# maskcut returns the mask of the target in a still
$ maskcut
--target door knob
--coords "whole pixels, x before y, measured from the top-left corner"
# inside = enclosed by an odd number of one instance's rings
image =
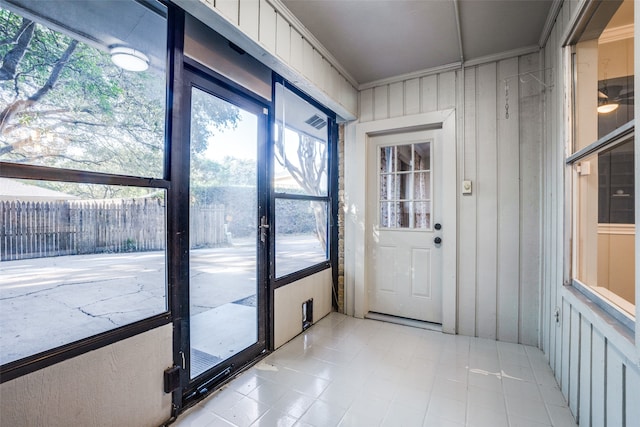
[[[439,237],[435,237],[434,242],[436,244],[440,244],[442,241],[443,240]]]
[[[434,227],[436,230],[440,230],[442,227],[440,223],[436,223],[434,226]]]

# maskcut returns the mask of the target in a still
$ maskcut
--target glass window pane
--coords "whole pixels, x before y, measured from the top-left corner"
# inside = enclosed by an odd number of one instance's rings
[[[419,172],[414,174],[414,200],[431,200],[431,176],[430,172]]]
[[[328,203],[321,201],[276,199],[275,213],[276,217],[275,253],[276,271],[276,277],[281,277],[327,260],[327,215]]]
[[[414,205],[414,228],[423,229],[431,229],[431,223],[430,202],[416,202]]]
[[[431,143],[429,142],[414,144],[414,160],[415,166],[414,170],[426,171],[430,170],[431,151],[430,153]]]
[[[410,200],[413,198],[412,193],[412,173],[402,173],[397,175],[398,183],[398,194],[400,200]]]
[[[430,228],[430,215],[432,186],[431,179],[431,142],[380,147],[380,161],[379,176],[380,188],[379,201],[380,205],[379,218],[380,226],[386,228],[402,228],[417,229]],[[397,165],[390,161],[390,159],[397,159]]]
[[[280,84],[276,84],[276,126],[274,138],[274,187],[276,192],[295,194],[304,194],[316,196],[326,196],[328,189],[328,116],[291,91],[285,88]]]
[[[605,152],[597,153],[587,157],[574,166],[576,187],[576,250],[575,277],[583,283],[591,288],[631,315],[635,315],[635,274],[634,173],[634,160],[633,140]]]
[[[2,66],[0,72],[0,114],[3,118],[0,124],[0,161],[149,177],[163,177],[165,118],[166,6],[153,2],[154,11],[139,2],[103,2],[27,2],[30,20],[6,9],[0,9],[0,38],[16,42],[0,45],[0,57],[5,65],[9,56],[20,58],[14,66]],[[138,62],[116,64],[117,58],[124,58],[123,52],[133,53]],[[55,30],[50,28],[48,22],[55,22]]]
[[[395,200],[397,197],[395,185],[396,181],[396,175],[390,174],[385,174],[380,176],[380,200]]]
[[[165,190],[157,189],[35,181],[22,181],[0,178],[0,345],[0,365],[9,362],[104,332],[166,311]]]
[[[575,131],[574,152],[585,147],[632,120],[634,115],[634,0],[626,0],[619,3],[616,11],[612,8],[601,8],[595,12],[597,16],[593,16],[579,41],[575,46],[574,70],[575,76]]]

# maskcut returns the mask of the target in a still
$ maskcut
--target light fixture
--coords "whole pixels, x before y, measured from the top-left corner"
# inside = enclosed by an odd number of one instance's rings
[[[614,102],[615,103],[610,103],[606,100],[599,105],[598,104],[597,111],[598,113],[605,114],[615,111],[619,106],[619,104]]]
[[[132,48],[121,46],[116,46],[110,49],[111,60],[114,64],[123,69],[129,71],[139,72],[147,70],[149,66],[149,59],[145,54]]]

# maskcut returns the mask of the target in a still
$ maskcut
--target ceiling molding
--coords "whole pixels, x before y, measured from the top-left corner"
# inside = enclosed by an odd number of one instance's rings
[[[322,57],[326,60],[354,87],[358,87],[358,82],[337,60],[322,44],[280,0],[266,0],[275,9],[278,14],[282,15],[285,19],[296,31],[300,33],[303,38],[308,41],[315,50],[319,52]]]
[[[533,45],[531,46],[525,47],[482,57],[476,58],[465,62],[464,65],[466,67],[471,67],[491,62],[495,62],[520,56],[527,55],[532,53],[536,53],[540,51],[540,47],[537,45]]]
[[[376,87],[413,79],[441,73],[454,70],[460,69],[462,64],[461,62],[457,62],[449,64],[417,71],[387,78],[365,83],[358,86],[358,90],[360,91]]]
[[[461,63],[464,63],[464,54],[462,37],[461,22],[460,17],[459,0],[454,0],[454,9],[456,18],[457,32],[459,48],[460,60]]]
[[[554,0],[552,4],[546,19],[538,44],[541,48],[545,46],[552,32],[553,28],[561,10],[565,0]]]
[[[604,30],[598,41],[598,44],[608,43],[628,39],[634,37],[634,24],[631,24],[623,26]]]

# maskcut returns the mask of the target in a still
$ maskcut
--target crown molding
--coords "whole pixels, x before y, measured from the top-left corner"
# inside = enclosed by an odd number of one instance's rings
[[[633,39],[634,35],[634,24],[631,24],[623,26],[609,29],[604,30],[598,40],[598,44],[610,43],[626,39]]]

